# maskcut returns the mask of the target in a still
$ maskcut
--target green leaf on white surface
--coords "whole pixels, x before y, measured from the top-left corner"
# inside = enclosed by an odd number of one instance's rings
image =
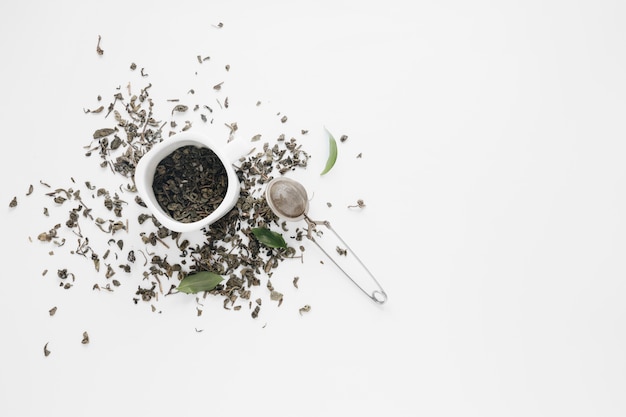
[[[204,271],[189,275],[182,279],[180,283],[177,287],[178,291],[189,294],[194,294],[199,292],[212,290],[225,279],[222,276],[208,271]]]
[[[331,133],[327,131],[329,138],[329,153],[325,168],[320,175],[324,175],[330,171],[336,162],[338,150],[337,149],[337,144],[335,139]]]

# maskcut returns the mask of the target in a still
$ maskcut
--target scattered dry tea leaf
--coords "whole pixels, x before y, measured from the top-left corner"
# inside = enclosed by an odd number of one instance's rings
[[[49,314],[50,316],[54,316],[57,310],[57,307],[55,306],[49,310]]]
[[[102,56],[104,52],[102,48],[100,47],[101,39],[101,35],[98,35],[98,40],[97,44],[96,51],[98,55]]]
[[[97,114],[103,111],[104,109],[104,105],[103,107],[102,105],[97,108],[92,110],[90,109],[84,109],[84,113],[86,114],[91,113]]]
[[[349,205],[348,208],[359,208],[361,209],[365,207],[365,204],[363,200],[362,199],[358,199],[355,205]]]
[[[180,104],[175,106],[174,107],[172,110],[172,115],[176,112],[181,113],[186,112],[188,109],[188,107],[189,106]]]
[[[47,342],[44,346],[43,352],[45,357],[49,356],[51,352],[48,350],[48,346],[49,342]]]
[[[115,130],[117,129],[109,128],[104,128],[96,130],[93,134],[93,138],[96,139],[100,139],[110,135],[117,131]]]
[[[274,301],[282,301],[283,297],[283,294],[277,291],[273,290],[272,290],[270,294],[270,299]]]
[[[13,197],[13,198],[10,203],[9,206],[11,208],[16,207],[18,203],[16,197]]]
[[[88,331],[84,331],[83,333],[83,337],[81,341],[82,344],[88,344],[90,341],[89,336],[87,332]]]
[[[298,284],[299,278],[297,275],[295,278],[294,276],[293,283],[294,287],[297,288],[298,288]]]
[[[301,315],[306,312],[309,312],[311,309],[310,305],[304,305],[303,307],[299,309],[299,311],[300,315]]]

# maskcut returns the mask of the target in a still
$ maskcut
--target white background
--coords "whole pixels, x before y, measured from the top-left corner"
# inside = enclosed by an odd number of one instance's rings
[[[619,1],[329,1],[307,2],[271,1],[114,1],[15,1],[0,4],[0,117],[2,132],[2,272],[0,276],[0,416],[216,415],[329,416],[359,415],[418,416],[626,416],[625,253],[626,247],[626,123],[626,3]],[[305,264],[282,265],[273,282],[286,296],[280,309],[266,297],[259,318],[252,320],[246,305],[239,313],[222,309],[221,300],[204,300],[203,316],[197,317],[194,296],[161,299],[158,314],[130,300],[142,276],[129,275],[115,294],[92,291],[94,268],[59,248],[52,257],[35,236],[65,219],[65,207],[47,219],[40,211],[50,203],[39,181],[66,187],[89,180],[113,189],[121,183],[83,154],[94,129],[110,126],[101,116],[83,114],[83,108],[95,108],[100,94],[106,107],[117,86],[139,88],[151,81],[155,108],[169,118],[170,98],[186,98],[193,87],[217,108],[211,86],[221,81],[232,108],[216,113],[213,127],[195,125],[202,133],[228,136],[223,123],[239,122],[238,141],[262,132],[268,141],[282,132],[297,136],[312,156],[308,169],[298,175],[311,194],[311,215],[329,219],[367,264],[389,294],[389,303],[378,307],[322,259],[314,246],[307,246]],[[324,127],[349,139],[340,145],[338,163],[328,175],[319,178],[328,151]],[[59,289],[56,269],[66,266],[78,275],[72,290]],[[347,210],[359,197],[368,205],[362,211]],[[146,79],[128,69],[132,61],[149,74]],[[79,343],[86,329],[92,337],[89,346]],[[302,317],[297,310],[306,303],[313,309]],[[293,275],[301,276],[299,290],[290,285]],[[7,205],[16,195],[20,204],[12,210]],[[99,34],[104,56],[95,54]],[[35,194],[25,197],[29,184],[35,184]],[[200,66],[195,56],[212,56]],[[59,308],[54,318],[47,314],[52,305]],[[43,357],[46,341],[52,354]]]

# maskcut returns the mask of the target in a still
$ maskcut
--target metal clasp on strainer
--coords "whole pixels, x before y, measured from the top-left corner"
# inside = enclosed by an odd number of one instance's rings
[[[387,295],[373,275],[369,270],[352,250],[331,226],[328,221],[316,221],[309,218],[307,214],[308,213],[309,203],[306,190],[300,183],[291,179],[283,177],[279,177],[270,181],[267,186],[265,193],[266,199],[271,210],[279,217],[289,221],[298,221],[304,219],[308,225],[307,238],[315,243],[318,247],[342,272],[347,277],[370,298],[377,303],[382,304],[387,300]],[[362,269],[371,279],[376,288],[371,291],[367,290],[352,277],[335,259],[328,251],[324,249],[316,239],[314,233],[316,226],[325,226],[337,239],[356,260]]]

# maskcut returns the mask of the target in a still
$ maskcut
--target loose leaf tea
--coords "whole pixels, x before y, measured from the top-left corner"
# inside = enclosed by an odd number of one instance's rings
[[[83,332],[83,337],[81,341],[82,344],[89,344],[90,340],[87,331]]]
[[[69,187],[57,188],[40,181],[47,188],[50,211],[44,208],[45,220],[51,220],[60,208],[66,217],[47,226],[37,237],[41,245],[52,244],[55,249],[67,241],[70,253],[84,259],[101,281],[89,283],[90,287],[103,293],[130,290],[130,297],[135,304],[145,303],[154,312],[161,312],[154,305],[174,294],[204,293],[203,298],[219,297],[218,305],[234,312],[248,306],[253,319],[259,316],[261,305],[260,292],[280,305],[284,295],[273,288],[270,279],[280,264],[289,259],[304,259],[297,255],[298,247],[288,246],[285,238],[301,241],[305,235],[300,228],[291,233],[269,208],[263,192],[264,185],[277,176],[307,166],[309,156],[293,136],[307,131],[290,129],[286,116],[278,115],[285,129],[276,139],[264,141],[272,135],[261,129],[251,138],[240,139],[254,142],[249,153],[233,164],[241,189],[235,207],[199,235],[186,235],[169,230],[161,225],[137,196],[133,179],[137,163],[154,146],[173,134],[195,127],[201,121],[212,123],[216,120],[233,120],[221,113],[228,110],[228,97],[223,97],[227,85],[220,83],[212,90],[213,81],[207,88],[212,97],[204,103],[181,104],[179,99],[163,100],[160,105],[150,97],[151,83],[133,94],[130,84],[116,88],[107,105],[99,95],[97,106],[89,105],[91,117],[99,115],[104,123],[86,132],[85,157],[97,156],[100,168],[113,173],[120,181],[106,189],[87,181],[73,181]],[[153,177],[153,190],[162,208],[173,216],[180,216],[189,221],[199,220],[213,212],[224,198],[229,183],[225,167],[216,155],[202,155],[209,149],[190,146],[174,152],[161,161],[165,167]],[[68,269],[55,266],[57,282],[64,288],[70,288],[75,280],[91,278],[91,273],[76,278]],[[237,121],[225,123],[223,142],[234,140],[238,134]],[[191,85],[182,90],[202,101],[199,85]],[[336,143],[329,156],[328,171],[337,158]],[[201,303],[197,314],[210,312]],[[208,69],[207,57],[197,61]],[[85,331],[82,343],[87,344],[90,338]],[[218,100],[219,108],[206,104]],[[138,72],[130,75],[143,81]],[[283,235],[270,229],[282,228]],[[298,288],[298,278],[294,278],[293,285]],[[130,70],[140,69],[134,62]],[[149,76],[141,67],[141,76]]]
[[[266,228],[252,228],[251,231],[258,241],[267,246],[273,248],[286,248],[287,245],[282,235],[276,232],[270,230]]]
[[[178,291],[189,294],[193,294],[204,291],[210,291],[216,288],[224,279],[222,276],[208,271],[202,271],[185,277],[177,287]]]
[[[362,199],[358,199],[355,205],[349,205],[348,208],[359,208],[361,209],[365,207],[365,204],[363,200]]]
[[[51,352],[48,350],[48,346],[49,342],[47,342],[44,346],[43,352],[45,357],[49,356]]]
[[[336,141],[330,132],[327,131],[329,138],[329,153],[327,161],[324,169],[320,175],[324,175],[330,171],[336,162],[338,150],[337,149],[337,145]]]
[[[219,207],[225,197],[228,186],[228,177],[225,167],[217,155],[209,148],[188,145],[177,149],[157,164],[152,187],[157,201],[163,210],[176,220],[185,223],[196,222],[208,216]]]
[[[101,40],[101,35],[98,35],[98,40],[97,44],[96,51],[98,55],[103,55],[104,51],[103,50],[100,46]]]
[[[309,312],[311,308],[310,305],[306,305],[299,309],[300,316],[301,315],[306,312]]]

